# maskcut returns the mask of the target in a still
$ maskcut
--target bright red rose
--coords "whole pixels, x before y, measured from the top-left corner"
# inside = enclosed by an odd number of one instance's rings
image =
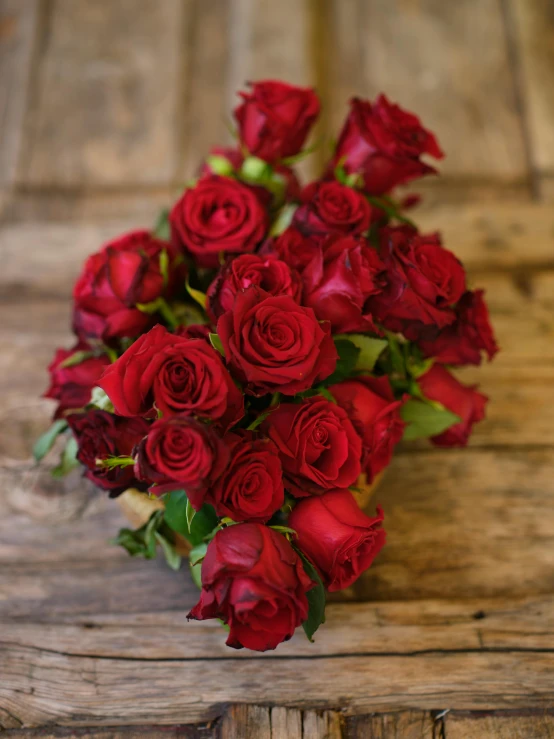
[[[330,320],[333,333],[339,333],[351,331],[376,331],[370,312],[365,308],[368,298],[381,292],[385,284],[384,265],[375,249],[363,238],[346,237],[335,235],[325,241],[315,257],[302,273],[304,288],[303,304],[312,308],[319,320]]]
[[[306,235],[325,235],[334,232],[349,235],[358,235],[368,230],[371,219],[371,207],[363,195],[359,192],[334,180],[313,182],[305,187],[302,193],[302,203],[295,212],[293,219],[293,226]]]
[[[356,98],[351,99],[351,109],[340,135],[330,169],[334,168],[341,162],[347,173],[359,173],[363,175],[365,191],[371,195],[385,194],[398,185],[402,184],[427,174],[433,174],[437,171],[420,160],[421,154],[428,154],[440,160],[444,156],[434,135],[422,126],[418,117],[394,104],[390,103],[384,95],[380,95],[374,103]]]
[[[285,537],[269,527],[255,523],[241,523],[219,531],[208,545],[206,556],[202,563],[202,589],[200,600],[186,618],[198,620],[220,617],[229,627],[228,646],[263,651],[276,648],[278,644],[291,638],[296,628],[306,620],[309,611],[306,593],[315,585],[304,571],[301,560]]]
[[[231,460],[223,473],[215,483],[207,489],[204,501],[212,505],[220,517],[228,516],[236,521],[253,521],[264,523],[284,504],[284,491],[281,465],[276,447],[269,439],[260,437],[250,431],[242,431],[235,433],[229,433],[223,438]]]
[[[229,254],[253,252],[265,236],[268,224],[268,215],[256,194],[252,189],[231,178],[216,176],[208,176],[201,179],[194,187],[187,189],[179,201],[174,205],[170,215],[173,242],[185,247],[200,267],[218,267],[220,253]]]
[[[276,445],[280,455],[285,477],[285,488],[298,497],[321,494],[326,490],[338,487],[347,487],[355,483],[361,471],[362,443],[346,413],[341,407],[319,396],[304,399],[301,403],[283,403],[262,424],[263,431]]]
[[[293,269],[301,274],[305,268],[319,252],[321,237],[312,237],[304,236],[299,230],[290,225],[278,238],[266,240],[260,252],[262,255],[273,255],[285,262]]]
[[[177,266],[177,253],[170,244],[155,238],[146,230],[137,230],[129,233],[105,245],[102,250],[88,258],[82,273],[74,287],[73,293],[74,303],[73,326],[77,335],[84,338],[94,338],[108,341],[115,338],[136,337],[156,322],[155,316],[138,310],[137,304],[151,303],[160,297],[171,298],[178,288],[179,277],[183,277],[183,268]],[[162,272],[160,261],[163,252],[169,256],[168,281]]]
[[[420,341],[419,346],[425,357],[434,357],[436,361],[443,364],[456,365],[481,364],[481,352],[485,352],[490,362],[497,352],[498,348],[491,325],[483,290],[467,291],[460,300],[456,308],[456,318],[455,322],[443,329],[434,340]]]
[[[418,379],[419,387],[426,398],[440,403],[446,408],[461,418],[460,422],[449,428],[441,434],[430,439],[435,445],[446,447],[467,445],[474,424],[484,419],[485,415],[485,406],[488,401],[488,397],[476,391],[476,386],[466,386],[461,383],[441,365],[435,364],[427,372]]]
[[[150,491],[156,494],[162,494],[175,487],[185,488],[192,506],[198,511],[203,505],[203,491],[212,484],[225,467],[229,457],[228,449],[221,439],[211,427],[186,416],[175,416],[157,420],[150,428],[147,436],[141,441],[136,450],[135,473],[138,479],[154,486]]]
[[[391,331],[403,332],[410,340],[418,340],[430,326],[432,331],[452,323],[456,319],[454,307],[464,293],[466,286],[464,269],[454,254],[443,247],[437,235],[421,235],[406,226],[383,229],[380,255],[386,265],[388,284],[382,292],[369,300],[369,307],[376,319]]]
[[[232,380],[219,355],[204,339],[189,339],[169,333],[166,329],[159,325],[135,341],[119,359],[107,368],[98,383],[108,395],[119,415],[130,416],[151,414],[154,407],[166,415],[187,414],[211,420],[226,430],[243,416],[243,396]]]
[[[311,127],[319,114],[320,106],[318,98],[313,89],[298,87],[278,81],[267,80],[251,84],[252,91],[248,93],[239,93],[244,101],[233,111],[238,123],[239,140],[249,153],[271,163],[283,158],[295,155],[300,151]]]
[[[233,308],[236,294],[254,285],[262,289],[270,295],[288,295],[298,302],[302,291],[300,276],[283,261],[273,258],[254,255],[241,255],[229,261],[219,272],[207,291],[207,313],[214,322],[225,312]]]
[[[99,487],[110,491],[110,497],[115,497],[130,487],[142,487],[135,478],[133,466],[101,467],[96,462],[112,456],[130,456],[134,448],[148,432],[150,423],[140,418],[125,418],[100,410],[92,410],[87,412],[68,416],[67,420],[79,447],[77,458],[86,469],[85,476]]]
[[[233,310],[225,313],[219,318],[217,329],[224,347],[226,360],[231,371],[244,386],[245,392],[254,395],[261,395],[278,391],[287,395],[293,395],[309,388],[315,383],[326,378],[334,371],[338,355],[327,323],[319,323],[312,309],[299,306],[290,296],[271,296],[254,286],[237,294]]]
[[[353,584],[363,572],[367,570],[386,542],[386,533],[381,527],[384,512],[378,507],[376,517],[370,518],[360,510],[351,492],[346,489],[328,491],[321,496],[308,498],[299,502],[293,509],[289,517],[288,525],[296,531],[298,548],[307,556],[318,569],[329,592],[341,590]]]
[[[388,377],[373,377],[362,376],[344,381],[329,388],[338,403],[347,413],[355,429],[362,440],[362,467],[367,476],[368,483],[372,481],[376,475],[390,463],[395,446],[401,439],[406,425],[400,417],[400,408],[403,401],[395,401]]]
[[[64,362],[77,352],[88,352],[92,349],[85,343],[79,342],[71,350],[61,349],[57,350],[53,360],[48,368],[50,375],[50,386],[44,396],[58,401],[58,405],[53,418],[59,418],[64,416],[66,412],[81,409],[90,401],[92,388],[97,385],[100,377],[105,367],[111,363],[107,355],[93,356],[71,366],[63,367]]]

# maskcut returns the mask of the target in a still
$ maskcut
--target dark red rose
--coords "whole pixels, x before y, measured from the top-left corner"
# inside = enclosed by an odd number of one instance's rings
[[[293,219],[293,225],[305,235],[325,235],[334,232],[349,235],[358,235],[368,230],[371,219],[371,207],[363,195],[356,190],[333,180],[313,182],[304,188],[301,199],[302,203],[295,212]]]
[[[454,254],[443,247],[437,234],[421,235],[408,227],[383,228],[381,256],[386,265],[388,285],[382,292],[369,300],[369,307],[376,319],[391,331],[403,332],[411,341],[421,338],[429,326],[432,331],[452,323],[455,319],[454,306],[464,293],[466,285],[464,269]]]
[[[329,388],[338,403],[346,412],[362,441],[362,467],[369,482],[390,463],[395,445],[402,439],[405,425],[400,416],[401,401],[395,401],[388,377],[373,377],[362,376],[344,381]]]
[[[374,103],[356,98],[351,100],[351,109],[340,135],[330,169],[341,163],[347,173],[359,173],[363,175],[365,189],[368,194],[375,195],[385,194],[396,186],[427,174],[432,174],[437,171],[420,160],[421,154],[428,154],[440,160],[444,156],[434,135],[429,131],[423,128],[418,117],[394,104],[390,103],[384,95],[380,95]]]
[[[256,194],[252,189],[231,178],[216,176],[208,176],[200,180],[194,187],[187,189],[179,201],[174,205],[170,215],[173,240],[188,251],[200,267],[218,267],[220,254],[248,253],[253,251],[265,236],[268,224],[267,213]]]
[[[461,418],[460,422],[449,428],[441,434],[430,439],[435,445],[446,447],[467,445],[474,424],[484,419],[485,415],[485,406],[488,401],[488,397],[476,391],[476,386],[466,386],[461,383],[441,365],[435,363],[427,372],[418,379],[419,387],[426,398],[440,403],[446,408]]]
[[[260,252],[263,255],[273,255],[285,262],[293,269],[301,274],[305,268],[319,252],[321,237],[309,237],[302,234],[299,230],[290,225],[281,235],[274,239],[268,239],[264,244]]]
[[[267,81],[250,84],[252,91],[248,93],[239,93],[244,101],[233,111],[238,124],[239,139],[249,153],[271,163],[283,158],[295,155],[300,151],[311,127],[319,114],[320,106],[318,98],[313,89],[298,87],[278,81]]]
[[[296,628],[306,620],[309,611],[306,593],[315,585],[304,571],[301,560],[285,537],[269,527],[255,523],[242,523],[220,530],[208,545],[206,556],[202,563],[202,589],[200,600],[186,618],[198,620],[220,617],[229,627],[228,646],[263,651],[276,648],[278,644],[291,638]]]
[[[189,339],[202,339],[210,343],[209,336],[211,332],[210,326],[206,324],[189,324],[191,325],[178,327],[174,332],[176,336],[180,336]]]
[[[386,533],[381,527],[383,511],[378,507],[376,517],[370,518],[360,510],[351,492],[347,489],[331,490],[320,496],[307,498],[299,502],[293,509],[289,517],[288,525],[296,531],[298,547],[312,562],[318,569],[329,592],[341,590],[353,584],[363,572],[367,570],[386,542]]]
[[[257,286],[270,295],[288,295],[298,302],[302,291],[302,285],[299,275],[294,271],[283,261],[273,258],[254,255],[241,255],[229,261],[220,271],[210,286],[207,292],[207,313],[214,322],[225,312],[233,308],[236,294],[252,286]]]
[[[198,511],[202,506],[205,488],[210,486],[224,469],[229,457],[228,449],[214,430],[209,426],[186,416],[174,416],[157,420],[150,428],[147,436],[141,441],[136,450],[135,473],[138,479],[154,486],[150,491],[156,494],[161,494],[172,488],[181,487],[185,489],[192,506]]]
[[[490,322],[488,309],[484,297],[484,290],[468,291],[462,296],[456,308],[456,318],[455,322],[443,329],[434,340],[420,341],[419,346],[425,357],[434,357],[439,363],[453,365],[465,365],[472,364],[479,365],[481,361],[481,352],[485,352],[490,362],[497,352],[498,348]]]
[[[160,297],[171,298],[178,288],[179,278],[183,276],[183,268],[178,266],[177,253],[170,244],[155,238],[148,231],[141,230],[131,232],[105,245],[101,251],[89,257],[73,291],[74,304],[73,327],[79,337],[107,340],[117,338],[138,336],[155,322],[155,316],[140,311],[135,305],[153,302]],[[165,277],[159,261],[163,253],[168,255],[167,275]]]
[[[312,308],[319,320],[330,320],[333,333],[353,331],[376,331],[372,317],[366,306],[368,298],[381,292],[385,284],[384,265],[377,252],[365,239],[335,235],[329,237],[319,250],[317,255],[302,273],[304,287],[303,304]]]
[[[229,464],[217,481],[207,489],[204,501],[212,505],[220,517],[228,516],[236,521],[253,521],[264,523],[284,504],[284,491],[281,465],[276,447],[268,438],[257,437],[252,431],[242,431],[235,433],[229,433],[223,438],[230,457]]]
[[[281,404],[262,424],[264,431],[278,448],[285,477],[285,488],[298,497],[321,494],[326,490],[338,487],[342,488],[354,484],[361,472],[362,443],[346,413],[341,407],[319,396],[303,399],[300,404],[292,403]]]
[[[48,368],[50,375],[50,386],[43,396],[59,401],[54,417],[59,418],[64,416],[66,412],[80,409],[90,402],[92,388],[97,385],[100,377],[105,367],[111,363],[107,355],[92,356],[72,366],[64,367],[64,362],[77,352],[88,352],[92,349],[85,343],[79,342],[71,350],[61,349],[57,350],[53,360]]]
[[[218,353],[203,339],[189,339],[172,334],[159,324],[134,342],[119,359],[108,367],[98,383],[108,395],[118,415],[129,416],[150,414],[154,407],[166,415],[187,414],[214,421],[225,429],[237,422],[243,415],[243,395],[233,382]]]
[[[271,296],[255,286],[237,294],[233,310],[225,312],[219,319],[217,329],[225,350],[225,356],[230,370],[244,385],[245,392],[254,395],[261,395],[278,391],[287,395],[293,395],[309,388],[315,383],[326,378],[334,371],[338,355],[327,323],[319,323],[312,309],[299,306],[290,296]]]
[[[113,456],[130,456],[134,448],[148,432],[150,423],[140,418],[125,418],[100,410],[92,410],[87,412],[68,416],[67,420],[79,447],[77,458],[86,469],[85,476],[99,487],[110,491],[110,497],[114,497],[130,487],[142,487],[135,478],[134,470],[132,465],[107,468],[98,465],[97,461]]]

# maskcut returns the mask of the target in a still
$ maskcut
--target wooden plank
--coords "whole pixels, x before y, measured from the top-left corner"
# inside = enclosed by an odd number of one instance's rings
[[[529,130],[532,161],[539,173],[554,173],[554,92],[552,82],[552,70],[554,63],[554,45],[552,41],[554,30],[554,12],[550,0],[508,0],[510,22],[517,46],[517,55],[520,66],[520,70],[527,125]]]
[[[346,721],[346,739],[434,739],[438,735],[435,730],[439,728],[429,713],[418,711],[405,711],[395,713],[348,717]]]
[[[3,732],[3,739],[219,739],[217,728],[210,723],[206,725],[166,726],[162,727],[146,726],[136,726],[101,728],[86,727],[79,729],[76,734],[75,729],[43,727],[36,729],[14,729]]]
[[[27,101],[28,89],[31,74],[33,51],[38,22],[38,3],[34,0],[1,0],[0,5],[0,108],[0,186],[10,185],[14,181],[20,149],[23,122]]]
[[[218,660],[123,660],[68,656],[37,650],[14,647],[1,651],[0,658],[3,680],[0,689],[0,726],[11,729],[15,722],[31,727],[49,723],[65,726],[192,723],[212,719],[221,714],[221,703],[245,701],[258,704],[276,701],[305,711],[339,705],[347,715],[407,708],[431,710],[443,704],[447,685],[449,706],[456,709],[543,708],[553,699],[551,672],[552,655],[529,652],[499,654],[495,653],[429,654],[391,658],[362,655],[335,658],[301,659],[225,660],[225,677],[222,681],[222,662]]]
[[[124,183],[165,183],[175,178],[183,122],[176,117],[184,93],[183,82],[186,78],[184,52],[188,49],[182,40],[189,4],[180,0],[143,0],[139,13],[133,0],[119,0],[92,4],[86,0],[59,0],[51,5],[52,13],[48,21],[48,31],[38,59],[34,93],[26,120],[26,137],[19,182],[36,186],[118,185]]]
[[[538,712],[522,712],[528,715],[519,715],[513,712],[507,712],[497,715],[464,714],[456,712],[449,713],[446,717],[445,724],[448,739],[543,739],[554,735],[554,717],[550,711]]]
[[[405,107],[420,115],[426,126],[435,131],[447,155],[440,169],[448,177],[498,178],[508,180],[526,179],[527,171],[521,125],[517,112],[514,88],[509,66],[503,19],[499,0],[471,0],[461,3],[442,3],[435,0],[377,0],[371,3],[360,2],[364,21],[351,29],[351,35],[361,34],[362,62],[365,73],[366,89],[357,91],[359,95],[371,97],[382,91]],[[339,48],[330,53],[331,60],[341,53]]]

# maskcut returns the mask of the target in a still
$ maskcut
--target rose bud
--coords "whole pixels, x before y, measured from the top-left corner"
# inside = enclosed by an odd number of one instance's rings
[[[385,543],[386,533],[381,527],[383,511],[378,507],[376,517],[370,518],[360,510],[351,492],[346,489],[329,491],[320,496],[307,498],[299,502],[293,509],[288,520],[288,525],[295,530],[297,537],[296,544],[318,569],[329,592],[341,590],[353,584],[363,572],[367,570]]]
[[[78,336],[105,340],[137,336],[155,322],[155,317],[139,310],[137,304],[150,303],[161,297],[170,298],[175,292],[183,269],[177,267],[177,253],[170,244],[155,238],[146,230],[131,232],[109,243],[99,252],[89,257],[73,291],[74,304],[73,327]],[[164,276],[160,261],[163,252],[169,255],[168,275]]]
[[[430,328],[434,331],[455,321],[454,306],[465,292],[465,273],[461,264],[454,254],[442,246],[438,235],[421,235],[407,227],[383,228],[380,254],[386,266],[388,284],[381,293],[371,298],[368,306],[376,320],[392,331],[401,332],[411,340],[417,340]]]
[[[187,414],[214,421],[225,430],[243,417],[243,397],[241,391],[236,387],[219,354],[203,339],[189,339],[169,333],[163,326],[159,325],[135,341],[117,361],[107,367],[98,383],[109,397],[118,415],[131,416],[152,414],[154,407],[166,415]]]
[[[249,153],[271,163],[283,158],[296,155],[301,149],[312,125],[319,114],[320,106],[318,98],[312,88],[303,88],[277,81],[268,80],[251,84],[251,93],[240,92],[243,102],[235,109],[234,114],[238,124],[238,133],[240,141]]]
[[[261,248],[260,254],[274,256],[288,264],[291,268],[302,274],[303,270],[319,252],[321,237],[309,236],[303,235],[299,230],[290,225],[281,235],[274,239],[268,239]]]
[[[106,355],[88,357],[79,363],[64,367],[64,363],[77,352],[91,352],[91,348],[84,342],[79,342],[70,350],[58,349],[53,360],[48,368],[50,375],[50,386],[43,396],[59,401],[53,418],[61,418],[69,411],[74,411],[82,408],[90,402],[92,388],[96,385],[105,367],[111,363]]]
[[[300,404],[292,403],[281,404],[262,424],[263,431],[276,445],[280,455],[285,477],[285,488],[298,497],[320,494],[326,490],[354,484],[361,472],[362,443],[346,413],[341,407],[319,396],[303,399]]]
[[[461,383],[441,365],[435,363],[425,374],[418,378],[419,387],[426,398],[440,403],[446,408],[461,418],[460,422],[452,426],[442,433],[430,439],[435,445],[444,447],[459,446],[466,446],[474,424],[484,419],[485,415],[485,406],[488,401],[488,397],[476,391],[476,386],[466,386]]]
[[[97,464],[98,460],[103,460],[109,457],[130,456],[134,448],[148,432],[150,425],[146,420],[139,418],[125,418],[100,410],[93,410],[68,416],[67,420],[78,444],[77,460],[86,468],[84,475],[96,485],[110,491],[110,497],[115,497],[130,487],[143,487],[136,481],[133,465],[106,467]]]
[[[382,195],[399,185],[427,174],[434,174],[437,170],[419,160],[421,155],[428,154],[437,159],[443,158],[443,154],[434,135],[422,127],[418,117],[394,104],[390,103],[384,95],[380,95],[374,103],[356,98],[351,100],[351,109],[340,135],[330,168],[331,172],[340,162],[347,173],[359,173],[363,175],[365,191],[371,195]]]
[[[200,180],[194,187],[187,189],[179,201],[174,205],[170,215],[173,242],[187,249],[199,267],[218,267],[220,253],[229,254],[253,252],[264,237],[268,226],[268,216],[255,192],[250,188],[231,178],[216,176],[208,176]]]
[[[161,494],[177,487],[184,487],[191,504],[197,511],[202,507],[204,500],[204,492],[224,469],[229,457],[228,449],[212,428],[187,416],[175,416],[168,418],[162,418],[153,423],[146,437],[141,441],[136,450],[135,473],[138,479],[155,486],[149,490],[155,494]]]
[[[334,235],[329,237],[323,244],[317,255],[302,273],[304,288],[303,304],[312,308],[319,320],[330,320],[333,333],[339,333],[351,331],[376,331],[371,314],[366,309],[366,303],[369,297],[380,293],[386,283],[384,275],[385,267],[376,250],[363,238],[346,237]]]
[[[362,467],[367,476],[367,481],[371,482],[377,474],[390,463],[395,445],[401,440],[406,425],[400,416],[401,401],[395,401],[388,377],[375,377],[361,376],[354,379],[350,379],[332,386],[329,389],[336,401],[346,412],[362,441]]]
[[[207,294],[207,313],[214,322],[225,312],[233,309],[236,293],[254,285],[271,295],[288,295],[298,302],[302,291],[302,285],[299,275],[284,262],[273,258],[266,258],[255,255],[241,255],[229,261],[220,271],[208,289]]]
[[[468,291],[462,296],[456,308],[456,318],[455,322],[443,329],[434,340],[420,341],[419,346],[425,357],[434,357],[436,361],[442,364],[456,365],[481,364],[481,352],[485,352],[490,362],[497,352],[498,348],[490,322],[488,310],[484,297],[484,290]]]
[[[319,323],[312,309],[299,306],[291,296],[271,296],[254,286],[242,292],[237,294],[233,310],[228,311],[220,317],[217,326],[219,335],[224,347],[226,360],[231,372],[244,386],[245,392],[252,395],[261,395],[278,391],[289,396],[305,390],[334,372],[338,355],[330,333],[329,323]]]
[[[228,434],[223,438],[230,457],[230,462],[221,476],[207,491],[205,502],[210,503],[221,517],[227,516],[236,521],[256,521],[264,524],[284,504],[284,491],[281,465],[276,447],[268,438],[257,437],[251,430]]]
[[[220,530],[209,544],[205,558],[202,563],[202,589],[200,599],[188,615],[188,619],[203,620],[218,617],[229,626],[228,646],[263,651],[276,648],[278,644],[291,638],[296,628],[306,620],[309,611],[306,593],[315,585],[305,572],[300,558],[283,535],[268,527],[257,523],[241,523]]]
[[[301,199],[302,203],[295,212],[293,219],[293,225],[305,235],[325,235],[331,233],[341,233],[347,235],[358,235],[368,230],[371,219],[371,207],[364,196],[359,192],[347,186],[335,181],[317,181],[308,185],[303,189]]]

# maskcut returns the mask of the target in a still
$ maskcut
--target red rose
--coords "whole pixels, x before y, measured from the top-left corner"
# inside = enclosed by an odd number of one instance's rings
[[[240,93],[243,101],[233,112],[238,123],[240,141],[249,153],[271,163],[277,160],[297,154],[301,149],[311,127],[319,114],[320,106],[317,94],[310,88],[303,88],[277,81],[268,80],[251,84],[252,91],[248,93]]]
[[[320,496],[307,498],[299,502],[293,509],[289,517],[288,525],[296,531],[298,548],[310,559],[320,572],[329,592],[341,590],[352,585],[363,572],[367,570],[385,543],[386,533],[381,527],[384,512],[378,507],[376,517],[371,518],[361,511],[350,491],[345,489],[329,491]]]
[[[236,433],[228,433],[224,438],[230,461],[223,473],[215,483],[206,489],[204,502],[210,503],[221,517],[227,516],[236,521],[253,521],[264,523],[284,504],[284,491],[281,465],[276,447],[268,438],[257,437],[252,431],[241,431]]]
[[[180,270],[176,269],[176,254],[171,245],[153,237],[148,231],[140,230],[131,232],[105,245],[101,251],[89,257],[73,291],[74,305],[73,326],[78,336],[108,340],[115,338],[138,336],[155,322],[155,317],[139,310],[136,305],[155,301],[158,297],[171,297],[176,289]],[[162,273],[160,259],[163,252],[169,255],[168,282]]]
[[[262,255],[273,255],[285,262],[293,269],[297,270],[301,274],[303,270],[312,260],[318,253],[321,240],[321,237],[309,237],[302,234],[299,230],[290,225],[281,235],[274,239],[270,239],[265,242],[260,252]]]
[[[437,235],[420,235],[408,227],[384,228],[382,235],[381,256],[386,265],[388,284],[382,292],[369,300],[369,307],[376,319],[391,331],[403,332],[409,339],[416,340],[421,337],[427,327],[441,328],[455,321],[454,306],[465,292],[465,275],[463,267],[454,254],[443,247]]]
[[[278,644],[291,638],[296,628],[307,619],[308,605],[306,593],[314,584],[304,571],[301,560],[285,537],[269,527],[255,523],[242,523],[220,530],[209,544],[205,558],[202,563],[202,589],[200,600],[186,618],[198,620],[221,618],[229,627],[228,646],[263,651],[276,648]]]
[[[225,467],[229,456],[228,449],[211,427],[183,415],[160,419],[151,426],[147,436],[140,443],[136,451],[135,473],[138,479],[156,485],[150,491],[160,495],[170,488],[181,487],[186,489],[189,500],[195,509],[199,510],[203,503],[203,494],[199,491],[212,484]]]
[[[105,367],[111,363],[107,355],[92,356],[72,366],[64,367],[63,363],[76,353],[82,351],[87,352],[91,350],[87,344],[80,342],[70,350],[58,349],[53,360],[48,368],[50,375],[50,386],[43,396],[59,401],[54,417],[59,418],[64,416],[67,411],[80,409],[90,402],[92,388],[97,385],[100,377]]]
[[[210,342],[209,335],[211,332],[210,326],[206,324],[192,324],[185,326],[180,326],[175,329],[175,335],[189,339],[203,339],[211,345]]]
[[[481,364],[481,351],[486,353],[490,362],[497,352],[498,348],[491,325],[483,290],[467,291],[460,300],[456,308],[456,318],[455,322],[443,329],[434,340],[420,341],[419,346],[425,357],[434,357],[439,363],[454,365]]]
[[[353,331],[376,331],[375,326],[366,305],[368,298],[379,293],[385,284],[384,271],[385,267],[376,250],[363,238],[345,237],[335,235],[328,238],[319,250],[317,255],[302,273],[304,288],[303,304],[313,308],[318,319],[330,321],[333,333]]]
[[[110,398],[117,414],[125,416],[148,415],[154,407],[166,415],[187,414],[215,421],[225,429],[237,422],[243,415],[243,395],[233,382],[218,353],[203,339],[189,339],[172,334],[159,325],[135,341],[119,359],[108,367],[98,383]]]
[[[208,303],[207,308],[208,315],[215,321],[227,310],[232,310],[237,292],[242,291],[253,285],[259,287],[270,295],[289,295],[299,302],[302,286],[299,275],[290,269],[284,261],[268,257],[264,258],[256,255],[242,255],[229,261],[212,282],[207,292]]]
[[[312,494],[318,495],[326,490],[338,487],[347,487],[355,483],[361,471],[360,461],[362,450],[361,441],[346,413],[341,407],[319,396],[304,399],[300,404],[286,403],[275,409],[263,424],[264,431],[278,448],[285,476],[285,488],[298,498]]]
[[[440,403],[446,408],[461,418],[460,422],[449,428],[441,434],[430,439],[435,445],[447,447],[456,446],[465,446],[470,436],[473,424],[482,420],[485,416],[485,408],[488,397],[476,391],[475,386],[466,386],[461,383],[441,365],[435,364],[423,375],[418,380],[419,387],[426,398]]]
[[[390,463],[395,445],[401,440],[406,425],[402,420],[399,412],[403,401],[395,401],[388,377],[373,377],[361,376],[354,379],[346,380],[329,388],[338,403],[346,412],[362,441],[362,467],[367,476],[368,482],[372,481],[376,475]]]
[[[422,127],[418,117],[394,104],[390,103],[384,95],[380,95],[374,104],[355,98],[351,100],[351,109],[340,135],[331,167],[331,170],[341,162],[347,173],[361,173],[364,178],[364,188],[370,195],[380,195],[388,192],[396,186],[427,174],[432,174],[437,171],[420,160],[421,154],[428,154],[438,159],[444,156],[433,134]]]
[[[267,214],[255,193],[252,189],[231,178],[216,176],[209,176],[200,180],[194,187],[187,189],[182,197],[173,207],[170,217],[173,238],[175,242],[184,246],[200,267],[218,267],[220,253],[252,253],[265,236],[268,224]]]
[[[134,448],[148,432],[150,423],[140,418],[125,418],[100,410],[94,410],[68,416],[67,420],[79,446],[77,458],[86,469],[85,476],[99,487],[110,491],[110,497],[114,497],[130,487],[136,487],[137,483],[132,465],[107,468],[98,465],[97,461],[113,456],[130,456]]]
[[[295,212],[293,219],[293,225],[305,235],[322,235],[335,232],[350,235],[358,235],[368,230],[371,219],[371,207],[363,195],[357,191],[336,181],[317,181],[306,186],[302,193],[302,203]]]
[[[233,310],[227,312],[220,317],[217,326],[230,370],[244,385],[245,392],[256,396],[278,391],[286,395],[293,395],[309,388],[315,383],[326,378],[334,371],[338,355],[330,333],[329,324],[318,322],[312,309],[299,306],[290,296],[271,296],[255,287],[237,294]]]

